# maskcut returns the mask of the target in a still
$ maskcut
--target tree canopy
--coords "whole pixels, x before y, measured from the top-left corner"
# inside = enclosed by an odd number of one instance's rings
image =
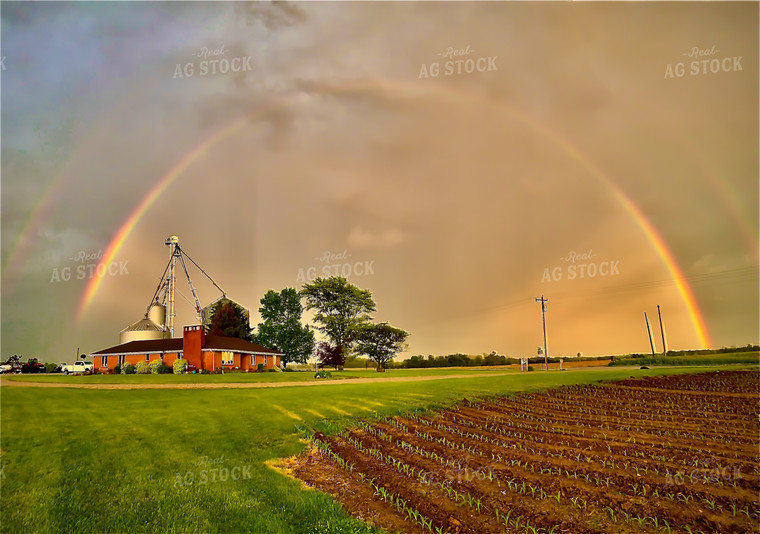
[[[259,312],[263,321],[258,324],[256,332],[253,336],[253,341],[266,347],[274,349],[284,353],[282,360],[283,364],[293,361],[300,363],[306,363],[314,348],[314,333],[309,326],[304,326],[301,321],[303,310],[298,292],[293,288],[286,288],[278,292],[270,290],[262,297]]]
[[[215,304],[211,311],[211,315],[209,323],[206,329],[208,334],[240,338],[251,342],[251,329],[247,311],[241,306],[227,299],[222,299]]]
[[[367,355],[372,360],[378,364],[378,369],[384,369],[387,362],[392,359],[400,352],[404,349],[404,345],[409,333],[401,329],[392,326],[386,322],[375,324],[366,324],[361,327],[360,332],[357,338],[356,349],[358,353]]]
[[[336,370],[345,365],[345,356],[343,352],[340,348],[325,341],[317,343],[316,350],[316,357],[320,367],[329,366],[334,366]]]
[[[326,278],[317,278],[311,283],[305,284],[300,294],[306,301],[306,310],[315,310],[314,320],[317,329],[327,337],[335,348],[344,358],[352,348],[363,326],[373,319],[368,313],[375,311],[375,304],[370,291],[361,289],[347,281],[344,277],[333,276]]]

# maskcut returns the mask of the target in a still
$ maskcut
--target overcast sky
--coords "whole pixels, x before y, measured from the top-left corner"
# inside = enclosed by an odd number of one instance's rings
[[[168,260],[164,238],[175,233],[186,251],[235,299],[255,311],[266,290],[299,287],[315,273],[338,272],[375,295],[376,316],[410,332],[408,355],[461,352],[533,355],[542,341],[540,308],[534,297],[548,297],[549,354],[613,354],[649,351],[643,312],[655,323],[660,304],[670,348],[700,348],[706,338],[713,347],[758,343],[758,3],[408,3],[2,3],[2,360],[14,353],[59,362],[118,343],[119,330],[142,317]],[[153,188],[182,163],[181,169],[130,231],[87,309],[78,317],[93,257],[104,251]],[[220,296],[217,290],[191,269],[203,305]],[[193,308],[179,296],[177,325],[195,323]],[[692,311],[673,277],[679,271],[695,297]],[[703,334],[694,317],[704,316]]]

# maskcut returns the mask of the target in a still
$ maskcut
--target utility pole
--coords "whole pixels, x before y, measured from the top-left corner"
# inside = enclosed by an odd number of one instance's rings
[[[655,349],[652,335],[646,311],[645,313],[644,311],[645,320],[647,328],[648,336],[649,338],[652,355],[655,356]]]
[[[545,365],[545,370],[549,371],[548,370],[547,340],[546,329],[545,314],[547,307],[548,299],[545,299],[543,295],[539,298],[535,298],[535,302],[541,302],[542,312],[543,336],[544,347]]]
[[[666,355],[667,351],[667,347],[666,338],[663,326],[660,307],[661,306],[657,305],[658,314],[661,333],[662,339],[663,355]]]

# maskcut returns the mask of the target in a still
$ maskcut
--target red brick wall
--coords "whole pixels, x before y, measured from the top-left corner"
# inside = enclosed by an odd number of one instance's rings
[[[264,355],[251,355],[251,369],[255,371],[258,367],[258,364],[264,364]],[[279,356],[267,355],[265,368],[270,369],[274,366],[280,364],[280,360]]]
[[[168,353],[164,355],[164,364],[171,366],[172,366],[174,362],[178,359],[178,354],[176,353]]]
[[[204,352],[202,359],[202,366],[198,366],[202,369],[205,369],[212,372],[215,368],[214,363],[214,353],[210,352]]]
[[[184,326],[183,339],[183,348],[184,358],[191,364],[196,366],[201,369],[206,369],[211,370],[211,367],[204,367],[205,357],[202,359],[202,350],[205,340],[205,331],[202,325]]]

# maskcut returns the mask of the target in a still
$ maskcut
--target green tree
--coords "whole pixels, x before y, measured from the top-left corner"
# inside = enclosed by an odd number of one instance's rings
[[[300,293],[301,297],[306,298],[306,310],[315,310],[314,320],[319,331],[329,338],[333,345],[344,357],[349,354],[363,325],[367,324],[372,318],[369,313],[375,310],[375,304],[370,291],[361,289],[348,282],[344,277],[333,276],[326,278],[316,278],[312,283],[304,285]]]
[[[385,368],[386,363],[393,359],[395,356],[405,348],[405,342],[410,333],[392,326],[386,322],[375,324],[366,324],[361,327],[357,340],[356,349],[358,353],[367,355],[372,360],[378,364],[378,371]]]
[[[315,342],[313,330],[307,325],[303,325],[301,321],[303,310],[298,292],[293,288],[285,288],[278,293],[270,289],[261,300],[261,306],[259,310],[262,320],[257,327],[257,331],[253,336],[253,341],[266,347],[277,350],[285,354],[282,360],[283,365],[291,361],[306,363],[314,348]]]
[[[248,313],[243,307],[229,300],[221,300],[214,305],[211,311],[211,317],[207,329],[207,334],[238,338],[251,341],[251,328],[249,324]]]

